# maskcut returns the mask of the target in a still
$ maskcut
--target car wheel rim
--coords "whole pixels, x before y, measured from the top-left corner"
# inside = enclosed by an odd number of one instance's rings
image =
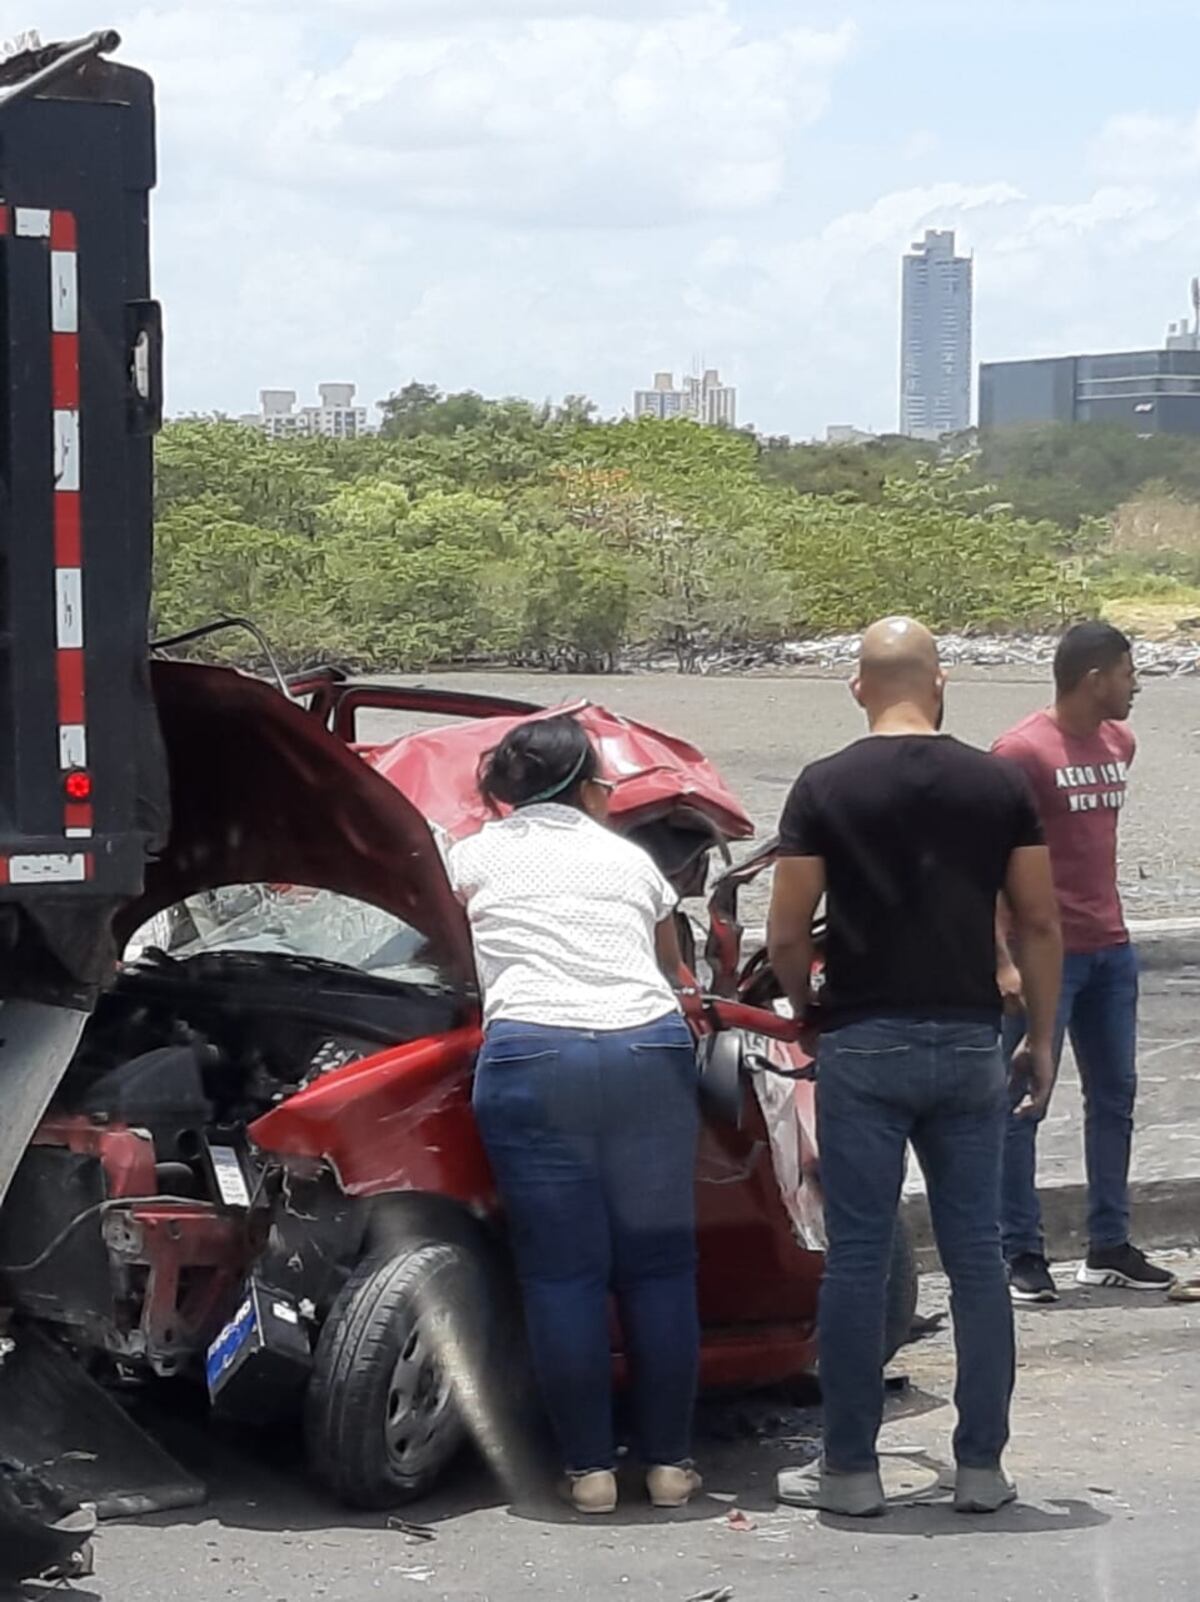
[[[420,1326],[417,1322],[410,1330],[392,1373],[386,1397],[384,1428],[388,1457],[395,1470],[406,1475],[415,1475],[444,1453],[447,1429],[452,1419],[450,1384],[442,1366]]]

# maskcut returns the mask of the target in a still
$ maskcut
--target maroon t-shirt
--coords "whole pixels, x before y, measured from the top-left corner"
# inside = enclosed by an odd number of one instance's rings
[[[1049,846],[1065,948],[1070,953],[1090,953],[1129,941],[1117,883],[1117,836],[1119,816],[1126,798],[1128,772],[1136,750],[1136,739],[1127,723],[1105,722],[1094,736],[1078,737],[1064,731],[1050,712],[1038,711],[997,739],[993,752],[1019,765],[1032,785]]]

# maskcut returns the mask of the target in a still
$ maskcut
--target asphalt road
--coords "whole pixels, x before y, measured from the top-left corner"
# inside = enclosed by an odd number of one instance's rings
[[[895,1368],[909,1383],[890,1399],[883,1441],[889,1483],[926,1489],[921,1504],[896,1506],[883,1521],[852,1524],[776,1507],[772,1493],[776,1469],[816,1455],[820,1412],[776,1398],[706,1407],[699,1449],[709,1492],[683,1515],[653,1515],[633,1498],[610,1520],[582,1521],[551,1504],[519,1515],[506,1507],[485,1471],[465,1465],[442,1495],[407,1513],[434,1531],[434,1540],[413,1542],[381,1516],[349,1520],[307,1491],[286,1441],[252,1443],[248,1454],[185,1428],[176,1432],[191,1467],[209,1473],[216,1490],[210,1506],[191,1514],[107,1528],[100,1539],[97,1576],[73,1593],[80,1602],[297,1602],[302,1599],[355,1602],[378,1595],[395,1602],[507,1602],[518,1597],[593,1602],[681,1602],[730,1587],[731,1602],[789,1602],[822,1597],[844,1602],[1112,1602],[1159,1597],[1175,1602],[1200,1595],[1197,1562],[1200,1308],[1072,1287],[1058,1307],[1020,1313],[1021,1363],[1010,1463],[1022,1489],[1019,1503],[991,1519],[962,1518],[947,1507],[944,1487],[952,1422],[952,1352],[945,1326],[902,1354]],[[932,1277],[922,1284],[925,1313],[945,1312],[946,1287]]]

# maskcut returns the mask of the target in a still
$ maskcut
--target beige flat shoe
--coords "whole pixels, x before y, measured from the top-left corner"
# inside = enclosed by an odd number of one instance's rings
[[[702,1489],[703,1481],[698,1472],[690,1466],[657,1466],[648,1470],[646,1484],[651,1503],[655,1508],[670,1509],[682,1508]]]
[[[617,1482],[614,1474],[609,1471],[594,1471],[582,1474],[568,1476],[562,1483],[560,1489],[563,1498],[579,1513],[589,1515],[611,1514],[616,1510],[618,1499]]]

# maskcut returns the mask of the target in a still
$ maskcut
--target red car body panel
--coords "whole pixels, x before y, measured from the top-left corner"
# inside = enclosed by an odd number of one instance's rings
[[[726,839],[748,839],[754,832],[753,822],[712,764],[688,743],[583,700],[533,715],[542,718],[570,712],[590,735],[598,750],[604,775],[616,784],[610,802],[611,821],[626,828],[686,809],[702,814]],[[397,787],[420,813],[456,839],[477,831],[492,816],[478,795],[477,776],[481,759],[515,726],[530,717],[508,714],[408,734],[390,743],[361,748],[368,763]]]
[[[257,1146],[276,1155],[326,1160],[334,1167],[344,1193],[361,1198],[414,1190],[447,1196],[481,1213],[496,1211],[496,1188],[471,1109],[472,1069],[482,1036],[477,1025],[405,1045],[329,1072],[250,1125],[247,1131]]]

